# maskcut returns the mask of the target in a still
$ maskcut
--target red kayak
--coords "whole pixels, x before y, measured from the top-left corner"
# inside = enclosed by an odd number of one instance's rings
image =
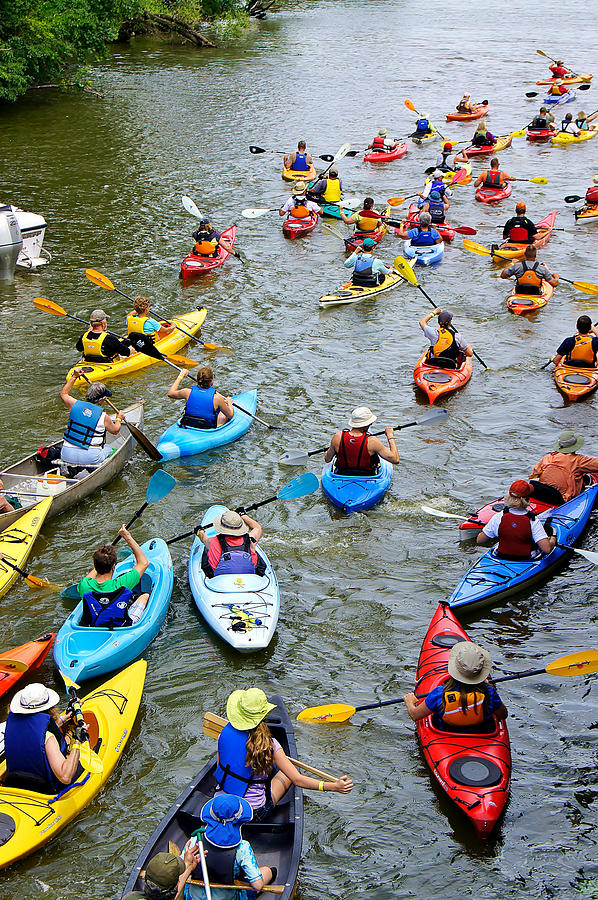
[[[487,187],[482,185],[475,190],[475,199],[484,203],[490,203],[497,202],[510,196],[512,192],[512,184],[508,181],[499,187]]]
[[[439,786],[449,798],[468,817],[480,838],[487,838],[495,827],[509,797],[511,768],[510,742],[506,722],[496,722],[493,732],[480,734],[436,729],[431,715],[415,723],[425,759]],[[469,639],[446,603],[440,603],[429,626],[421,648],[417,669],[416,694],[422,697],[448,679],[447,664],[450,651],[454,643]]]
[[[318,220],[318,213],[312,213],[308,216],[301,219],[289,217],[283,220],[282,226],[283,234],[290,239],[294,239],[313,231],[317,224]]]
[[[432,227],[437,230],[445,242],[449,242],[453,240],[455,233],[454,229],[446,222],[444,223],[432,223]],[[409,226],[418,226],[418,216],[421,211],[415,203],[411,203],[408,212],[408,219],[402,224]],[[395,233],[397,233],[397,229],[395,229]]]
[[[526,135],[526,139],[530,142],[547,143],[555,133],[555,131],[549,129],[528,129]]]
[[[408,146],[407,141],[401,144],[398,144],[395,148],[387,152],[383,151],[372,150],[365,154],[364,158],[365,162],[382,163],[401,158],[407,152]]]
[[[10,650],[0,652],[0,695],[5,693],[26,673],[39,667],[49,652],[55,637],[55,633],[47,633],[46,635]]]
[[[218,246],[215,256],[201,256],[191,252],[181,263],[180,276],[183,280],[194,276],[202,274],[222,265],[231,254],[223,248]],[[236,225],[232,225],[221,233],[221,236],[233,247],[237,229]]]

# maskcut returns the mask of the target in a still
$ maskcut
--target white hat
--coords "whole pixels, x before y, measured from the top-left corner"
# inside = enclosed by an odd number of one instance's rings
[[[598,184],[598,175],[594,175],[592,180],[594,184]]]
[[[464,684],[481,684],[489,674],[492,663],[491,656],[484,648],[470,641],[460,641],[453,646],[450,652],[447,666],[449,675],[454,679]]]
[[[10,712],[20,714],[32,714],[44,711],[57,705],[60,699],[57,692],[39,683],[32,683],[16,693],[12,699],[10,705]]]
[[[377,416],[373,414],[369,408],[364,406],[354,408],[349,421],[349,428],[364,428],[376,421]]]

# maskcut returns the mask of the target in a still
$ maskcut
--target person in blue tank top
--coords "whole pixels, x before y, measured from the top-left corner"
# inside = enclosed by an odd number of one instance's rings
[[[300,140],[296,151],[284,156],[284,167],[289,170],[296,171],[307,172],[312,168],[313,162],[312,156],[307,151],[305,141]]]
[[[233,418],[234,410],[232,398],[221,394],[213,387],[214,373],[211,367],[205,366],[199,369],[197,376],[197,385],[190,388],[180,388],[181,381],[188,375],[188,370],[183,368],[167,392],[170,399],[181,399],[186,401],[185,411],[180,423],[183,427],[192,427],[205,429],[221,427]]]
[[[438,231],[431,227],[431,217],[429,212],[420,212],[418,219],[419,225],[408,228],[408,223],[402,223],[397,232],[401,238],[409,240],[413,246],[431,246],[442,242],[442,238]]]
[[[115,435],[120,432],[124,414],[118,410],[114,421],[105,413],[100,405],[104,399],[112,396],[111,391],[100,381],[89,386],[85,395],[85,401],[78,400],[71,396],[71,392],[77,379],[81,376],[84,370],[80,368],[75,368],[72,375],[65,384],[60,393],[61,400],[69,411],[69,419],[64,436],[60,459],[67,465],[85,467],[94,467],[100,465],[112,452],[112,448],[104,445],[106,431]]]

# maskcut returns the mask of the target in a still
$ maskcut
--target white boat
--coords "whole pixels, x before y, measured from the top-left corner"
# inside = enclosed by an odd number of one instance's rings
[[[42,247],[47,224],[43,216],[36,213],[25,211],[14,205],[0,206],[0,213],[11,213],[18,223],[22,244],[15,263],[16,267],[22,269],[35,269],[48,264],[51,260],[51,254]]]
[[[0,205],[0,280],[11,280],[14,274],[16,262],[23,246],[23,241],[18,221],[10,206]]]

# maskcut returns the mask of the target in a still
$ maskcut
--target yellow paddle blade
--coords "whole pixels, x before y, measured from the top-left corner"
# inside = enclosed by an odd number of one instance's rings
[[[178,355],[171,355],[167,357],[167,361],[171,362],[180,367],[183,367],[188,369],[196,367],[200,365],[199,363],[191,359],[184,356]]]
[[[33,301],[34,306],[40,310],[48,312],[56,315],[63,316],[67,315],[64,309],[54,302],[42,297],[36,297]]]
[[[548,56],[545,52],[537,48],[536,53],[546,58],[551,59],[553,59],[552,58]]]
[[[580,281],[573,281],[573,286],[579,290],[586,293],[591,294],[598,294],[598,285],[591,283]]]
[[[412,111],[416,111],[415,107],[413,103],[410,99],[405,99],[404,104],[406,107]]]
[[[75,682],[70,679],[71,678],[60,669],[60,674],[64,682],[67,689],[73,688],[76,690],[78,690],[80,686]]]
[[[526,135],[527,131],[526,129],[522,129],[522,130],[512,132],[507,136],[514,137],[523,137]]]
[[[392,207],[399,206],[407,199],[404,197],[399,197],[401,196],[397,197],[389,198],[387,200],[387,204]]]
[[[203,346],[206,351],[228,351],[232,352],[232,348],[229,347],[207,342],[203,342]]]
[[[94,269],[89,268],[85,270],[85,276],[95,284],[108,290],[115,290],[114,286],[111,280]]]
[[[590,674],[598,671],[598,651],[592,650],[586,650],[570,654],[555,660],[546,666],[546,672],[550,674],[562,676],[577,676],[583,674]]]
[[[547,178],[542,176],[537,176],[539,177],[534,177],[529,179],[530,182],[536,184],[545,184],[549,183]]]
[[[25,578],[26,583],[35,588],[40,589],[46,589],[56,591],[58,592],[63,590],[62,587],[50,582],[45,578],[40,578],[30,574],[28,574]]]
[[[397,256],[394,261],[394,267],[410,284],[417,286],[418,282],[412,267],[408,261],[401,256]]]
[[[301,711],[297,716],[297,720],[327,723],[342,722],[347,721],[356,711],[355,707],[345,704],[336,703],[307,708]]]
[[[480,255],[489,256],[491,255],[491,251],[485,247],[473,241],[467,239],[463,239],[463,245],[465,249],[469,251]]]
[[[80,763],[83,769],[93,774],[101,774],[104,768],[102,759],[93,751],[91,749],[87,740],[83,743],[79,744],[80,756]]]
[[[0,667],[7,668],[20,673],[24,673],[29,669],[29,665],[22,660],[17,659],[13,659],[9,657],[0,657]]]

